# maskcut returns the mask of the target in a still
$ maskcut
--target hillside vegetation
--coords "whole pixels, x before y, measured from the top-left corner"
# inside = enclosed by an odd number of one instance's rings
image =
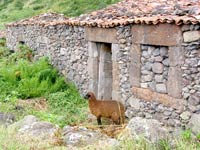
[[[36,15],[42,13],[49,12],[53,12],[62,13],[66,16],[72,17],[73,16],[78,16],[81,14],[90,12],[94,10],[100,9],[105,7],[108,5],[118,2],[120,0],[56,0],[58,1],[52,0],[0,0],[0,29],[3,29],[6,23],[18,20]]]
[[[34,115],[38,117],[42,120],[51,122],[60,126],[64,126],[67,124],[76,124],[85,120],[86,116],[87,108],[86,101],[80,96],[78,91],[72,83],[68,81],[65,81],[64,77],[60,75],[56,69],[51,66],[47,58],[43,57],[38,60],[34,60],[33,57],[34,54],[31,49],[23,45],[19,45],[16,53],[12,53],[5,47],[6,43],[5,39],[0,39],[0,105],[0,112],[9,113],[13,113],[18,120],[22,118],[27,115]]]

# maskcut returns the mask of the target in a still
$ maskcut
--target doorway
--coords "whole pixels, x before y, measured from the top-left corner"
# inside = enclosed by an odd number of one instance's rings
[[[112,86],[113,82],[112,67],[112,54],[111,43],[97,43],[97,48],[99,51],[99,58],[98,69],[99,67],[98,74],[98,98],[101,99],[112,99]]]

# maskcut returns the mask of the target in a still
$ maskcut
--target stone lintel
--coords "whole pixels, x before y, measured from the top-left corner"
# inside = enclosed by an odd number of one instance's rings
[[[94,27],[86,27],[85,35],[86,39],[86,40],[91,41],[99,42],[110,43],[119,43],[117,42],[117,38],[116,29],[114,28],[109,28],[109,29]]]
[[[183,99],[179,99],[171,97],[165,94],[161,94],[156,92],[154,92],[149,89],[134,87],[132,89],[133,95],[134,95],[138,98],[142,100],[144,100],[150,102],[158,102],[164,104],[166,106],[174,108],[179,110],[183,110],[184,104],[184,103]]]
[[[133,25],[132,27],[133,43],[138,43],[143,44],[154,45],[171,46],[180,45],[182,41],[182,32],[180,27],[176,25],[170,24],[162,24],[152,25],[148,25],[142,24],[144,25]]]
[[[130,81],[131,85],[136,87],[140,87],[141,70],[141,51],[140,44],[134,44],[133,42],[130,52],[130,60],[131,58],[129,73],[130,77]]]

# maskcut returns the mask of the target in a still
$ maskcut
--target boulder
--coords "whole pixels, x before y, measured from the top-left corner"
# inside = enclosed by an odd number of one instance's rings
[[[152,142],[157,142],[161,139],[166,139],[168,135],[168,130],[161,125],[163,124],[154,119],[146,119],[139,117],[133,117],[129,122],[126,128],[126,129],[130,131],[131,136],[133,136],[133,138],[137,138],[141,137],[141,136],[146,138]]]
[[[58,129],[58,127],[56,127],[52,124],[48,122],[43,121],[39,121],[39,119],[34,116],[30,115],[26,116],[25,115],[24,119],[21,120],[12,125],[12,127],[16,128],[19,134],[22,135],[30,135],[34,137],[38,137],[40,136],[45,137],[49,138],[47,137],[52,137],[54,134]]]
[[[112,148],[119,146],[119,142],[115,139],[109,137],[97,131],[90,130],[84,127],[80,127],[74,126],[75,127],[69,126],[67,126],[63,128],[63,138],[64,142],[67,146],[68,147],[77,147],[75,148],[81,147],[92,146],[97,147],[101,146],[101,148],[113,147]]]
[[[15,116],[13,114],[9,113],[4,113],[0,112],[0,125],[5,125],[6,126],[12,124],[15,120]]]

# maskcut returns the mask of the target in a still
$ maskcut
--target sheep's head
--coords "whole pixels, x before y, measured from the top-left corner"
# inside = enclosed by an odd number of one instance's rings
[[[89,98],[96,99],[94,93],[93,92],[89,92],[83,97],[86,99],[91,99]]]

